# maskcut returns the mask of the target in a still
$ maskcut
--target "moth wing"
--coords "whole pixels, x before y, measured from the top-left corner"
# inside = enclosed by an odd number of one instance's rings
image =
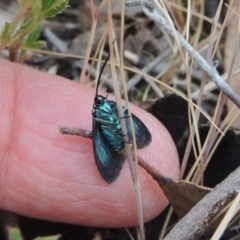
[[[95,121],[93,121],[93,147],[95,159],[98,169],[102,177],[106,182],[110,183],[114,182],[119,175],[120,171],[121,171],[125,158],[124,154],[119,154],[118,152],[111,148],[111,147],[107,142],[104,137],[104,136],[101,131],[99,124]]]
[[[133,114],[132,115],[132,116],[134,127],[136,139],[137,148],[140,149],[144,147],[149,145],[152,139],[151,134],[148,129],[145,125],[138,117]],[[127,129],[128,135],[132,140],[132,133],[130,124],[129,117],[128,117],[127,122]],[[125,117],[130,116],[128,114],[128,113],[127,109],[124,114],[125,114]]]

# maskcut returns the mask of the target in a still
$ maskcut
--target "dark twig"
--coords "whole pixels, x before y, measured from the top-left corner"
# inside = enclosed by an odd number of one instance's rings
[[[70,127],[62,125],[59,126],[59,131],[61,134],[72,135],[81,136],[83,137],[92,139],[92,132],[90,131],[77,128]]]

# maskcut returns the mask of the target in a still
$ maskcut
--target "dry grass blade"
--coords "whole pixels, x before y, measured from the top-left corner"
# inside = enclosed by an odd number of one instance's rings
[[[240,208],[240,194],[239,192],[237,196],[234,200],[229,209],[227,213],[220,224],[219,225],[217,229],[213,235],[211,239],[211,240],[215,240],[220,239],[224,231],[227,227],[227,226],[232,219],[239,210]]]
[[[181,45],[195,60],[208,75],[215,84],[239,107],[240,107],[240,98],[228,84],[222,80],[222,79],[219,75],[214,64],[212,66],[208,64],[204,58],[184,39],[180,33],[176,31],[177,37]],[[143,1],[142,0],[142,5],[141,5],[145,14],[162,25],[168,32],[168,33],[174,37],[174,32],[173,32],[171,27],[158,8],[153,2]]]

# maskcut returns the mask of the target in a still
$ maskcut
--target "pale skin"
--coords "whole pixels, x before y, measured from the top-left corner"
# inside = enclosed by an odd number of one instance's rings
[[[58,126],[62,124],[92,131],[92,117],[91,113],[95,90],[59,77],[28,68],[19,64],[14,64],[4,60],[0,60],[0,134],[0,208],[18,213],[23,215],[47,220],[92,226],[115,227],[132,226],[138,224],[136,202],[127,159],[117,180],[112,184],[107,184],[101,177],[97,169],[93,155],[92,140],[77,136],[61,135],[58,130]],[[160,122],[148,113],[132,105],[131,111],[145,123],[152,135],[152,143],[147,147],[138,151],[138,155],[166,176],[177,179],[179,175],[179,166],[177,152],[169,134]],[[145,170],[139,167],[139,181],[141,186],[144,221],[149,221],[161,212],[167,206],[167,201],[157,184]],[[115,99],[109,95],[108,99]]]

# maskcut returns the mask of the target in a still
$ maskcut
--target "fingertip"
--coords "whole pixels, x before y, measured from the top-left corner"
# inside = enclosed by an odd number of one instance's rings
[[[109,185],[103,180],[98,172],[93,155],[92,143],[89,139],[73,136],[64,136],[59,133],[58,126],[63,124],[88,130],[92,130],[92,107],[95,90],[91,88],[85,87],[62,78],[41,72],[16,64],[1,60],[3,69],[0,76],[5,81],[10,80],[11,84],[7,86],[3,82],[0,89],[3,100],[8,96],[12,96],[8,109],[13,112],[6,114],[3,128],[7,128],[9,133],[13,133],[11,127],[17,124],[18,130],[11,136],[7,134],[8,140],[3,136],[1,139],[7,147],[6,142],[14,141],[14,146],[8,149],[12,153],[4,154],[9,158],[3,160],[6,164],[0,170],[5,173],[7,168],[14,170],[14,174],[9,174],[6,182],[9,191],[4,190],[5,194],[4,198],[9,202],[6,206],[10,210],[34,217],[41,217],[54,221],[62,221],[86,225],[120,227],[138,224],[135,195],[127,160],[118,178],[114,183]],[[144,122],[152,135],[152,142],[145,148],[137,151],[140,156],[164,175],[174,179],[178,179],[179,169],[177,151],[169,134],[162,124],[150,114],[132,105],[131,111]],[[165,208],[167,201],[158,185],[144,169],[139,168],[139,179],[142,197],[144,217],[145,221],[152,219]],[[0,105],[1,111],[4,106]]]

